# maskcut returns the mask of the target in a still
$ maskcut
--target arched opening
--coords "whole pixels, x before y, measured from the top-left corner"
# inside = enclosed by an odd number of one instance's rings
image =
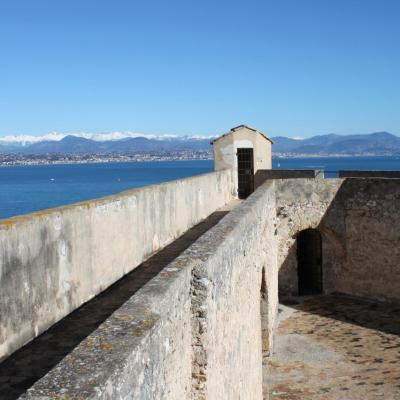
[[[322,281],[322,240],[320,232],[315,229],[307,229],[300,232],[297,237],[297,250],[298,272],[298,289],[299,295],[305,295],[318,294],[322,293],[323,288]]]
[[[267,287],[265,277],[265,269],[263,266],[262,270],[262,274],[260,294],[260,304],[261,326],[261,330],[262,352],[263,358],[269,356],[269,338],[268,315],[268,306],[267,291]]]

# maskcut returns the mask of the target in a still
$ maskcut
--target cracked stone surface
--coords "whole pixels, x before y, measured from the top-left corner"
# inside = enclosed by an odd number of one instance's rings
[[[400,400],[400,305],[377,303],[340,295],[325,295],[292,299],[280,305],[279,325],[276,332],[274,353],[264,363],[265,398],[272,400],[295,400],[299,399],[316,400],[360,400],[378,399],[393,400]]]

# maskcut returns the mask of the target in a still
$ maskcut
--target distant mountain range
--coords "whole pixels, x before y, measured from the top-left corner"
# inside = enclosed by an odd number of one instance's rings
[[[116,153],[121,154],[187,151],[211,151],[210,141],[213,137],[145,136],[139,136],[132,134],[112,133],[110,134],[81,134],[71,135],[51,134],[43,137],[25,136],[14,136],[0,137],[0,153],[13,153],[37,155],[70,153],[103,154]],[[370,134],[350,135],[338,135],[334,134],[320,135],[305,139],[296,139],[285,137],[273,137],[273,152],[278,155],[321,155],[400,155],[400,137],[394,135],[387,132],[379,132]]]
[[[274,153],[282,154],[305,155],[396,155],[400,155],[400,137],[394,135],[387,132],[378,132],[370,134],[348,135],[341,135],[331,134],[315,136],[310,138],[301,140],[284,137],[273,137],[274,144],[273,149]]]
[[[115,153],[122,154],[162,152],[187,151],[206,151],[211,149],[210,138],[188,137],[172,137],[168,136],[156,137],[147,137],[141,136],[107,140],[96,140],[74,135],[68,135],[60,139],[48,139],[31,142],[23,139],[20,135],[17,140],[13,141],[8,136],[7,141],[0,139],[0,153],[9,153],[32,154],[32,155],[70,153],[102,154]]]

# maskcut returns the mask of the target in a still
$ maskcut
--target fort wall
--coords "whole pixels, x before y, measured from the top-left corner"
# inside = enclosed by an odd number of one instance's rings
[[[0,359],[5,357],[42,332],[69,313],[102,291],[160,249],[217,209],[231,201],[236,193],[236,177],[230,169],[129,191],[116,195],[0,221],[0,289],[2,300],[0,304]]]
[[[282,295],[298,295],[297,259],[297,245],[296,241],[298,233],[305,229],[312,228],[320,229],[321,222],[327,212],[343,182],[341,179],[307,179],[298,178],[294,179],[289,179],[275,180],[276,188],[276,200],[277,204],[276,213],[277,217],[278,249],[279,281],[279,290]],[[324,287],[326,291],[333,288],[326,286],[332,282],[329,278],[329,273],[336,260],[332,260],[329,244],[336,239],[326,241],[326,234],[323,238],[323,267]],[[337,240],[338,246],[342,246],[342,240]]]
[[[143,286],[22,397],[26,400],[82,398],[113,399],[119,398],[160,399],[262,399],[262,356],[272,349],[278,302],[278,274],[280,294],[297,294],[297,234],[308,228],[317,229],[322,235],[323,287],[325,292],[339,292],[374,299],[400,301],[399,268],[400,179],[356,178],[321,179],[297,177],[293,179],[269,179]],[[89,202],[0,221],[1,325],[2,355],[6,356],[124,275],[200,221],[232,200],[236,191],[236,173],[226,170],[131,191]]]
[[[337,194],[326,216],[322,221],[322,225],[335,228],[338,238],[342,238],[344,256],[337,255],[336,270],[332,277],[333,285],[337,291],[353,295],[388,301],[400,301],[400,271],[399,267],[400,255],[400,212],[400,179],[384,179],[371,178],[367,179],[346,179]]]
[[[233,210],[144,286],[47,375],[36,383],[22,398],[31,400],[42,398],[85,398],[108,399],[124,398],[151,399],[262,399],[262,329],[273,332],[278,299],[275,230],[275,197],[274,182],[268,182]],[[261,289],[263,280],[266,281],[269,310],[267,325],[263,327],[261,321]]]
[[[278,261],[280,268],[279,281],[281,294],[297,294],[297,284],[296,236],[301,231],[308,228],[317,228],[322,236],[323,282],[324,292],[335,291],[375,299],[400,301],[400,272],[398,265],[400,258],[400,250],[398,245],[400,238],[400,232],[398,228],[400,221],[400,179],[357,178],[333,179],[324,180],[298,179],[276,180],[278,231],[279,240]]]
[[[277,179],[307,178],[311,178],[324,179],[324,170],[298,170],[268,169],[259,169],[255,174],[254,179],[254,184],[256,189],[263,184],[266,180]]]
[[[195,394],[194,399],[262,399],[262,331],[267,331],[271,334],[266,339],[271,347],[278,301],[276,251],[274,231],[275,203],[274,183],[268,182],[228,215],[224,220],[200,240],[194,256],[202,257],[207,253],[207,258],[196,266],[192,273],[194,358],[193,371]],[[261,297],[263,279],[267,285],[267,310],[262,310],[263,304]],[[266,311],[269,317],[262,325],[261,311]]]

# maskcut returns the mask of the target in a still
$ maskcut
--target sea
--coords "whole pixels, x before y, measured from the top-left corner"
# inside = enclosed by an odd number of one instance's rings
[[[122,191],[200,174],[212,171],[214,162],[210,160],[194,160],[192,161],[173,161],[110,163],[76,164],[33,165],[25,166],[6,166],[0,167],[0,219],[95,198],[117,193]],[[400,170],[400,157],[331,157],[327,158],[314,157],[310,158],[273,158],[273,168],[280,169],[317,169],[324,170],[327,178],[336,177],[339,170]]]

